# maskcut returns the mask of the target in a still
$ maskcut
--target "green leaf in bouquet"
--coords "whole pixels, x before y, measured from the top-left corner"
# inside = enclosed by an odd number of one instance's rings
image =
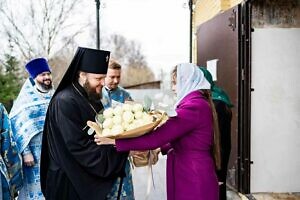
[[[96,122],[100,125],[104,122],[105,118],[104,120],[104,116],[105,115],[101,114],[98,113],[95,118]]]
[[[150,111],[152,103],[152,99],[148,96],[146,94],[144,97],[143,106],[144,110],[148,112],[149,111]]]

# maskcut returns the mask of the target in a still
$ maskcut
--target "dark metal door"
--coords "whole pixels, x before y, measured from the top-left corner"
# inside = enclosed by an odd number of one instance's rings
[[[228,171],[228,183],[236,189],[240,191],[241,190],[240,185],[241,180],[240,176],[241,170],[241,151],[238,149],[241,148],[239,140],[240,140],[239,133],[241,133],[241,127],[239,126],[241,118],[240,116],[241,110],[241,92],[242,88],[241,83],[242,79],[241,58],[242,51],[241,40],[241,6],[239,5],[225,12],[220,14],[207,22],[199,26],[197,30],[197,65],[202,66],[206,66],[206,62],[214,59],[218,59],[217,68],[217,85],[221,87],[226,91],[234,105],[233,112],[231,137],[232,147]]]

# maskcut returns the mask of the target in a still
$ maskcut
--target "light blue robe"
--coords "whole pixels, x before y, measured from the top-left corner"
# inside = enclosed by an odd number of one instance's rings
[[[41,141],[45,119],[46,114],[49,103],[54,91],[49,92],[45,94],[44,93],[40,93],[34,88],[32,79],[27,79],[22,88],[16,100],[15,101],[9,116],[11,121],[13,134],[16,140],[19,152],[25,154],[30,153],[34,156],[35,165],[30,167],[23,166],[24,180],[24,185],[19,194],[19,200],[26,199],[44,199],[40,186],[40,165],[41,145]]]
[[[0,184],[0,199],[7,200],[15,199],[14,198],[22,186],[23,182],[21,159],[20,155],[18,154],[18,150],[15,142],[12,136],[11,126],[9,118],[6,110],[0,102],[0,128],[1,138],[0,149],[1,153],[0,160],[0,177],[1,175]]]
[[[129,93],[123,88],[119,86],[117,89],[113,90],[109,90],[105,87],[103,87],[102,92],[102,100],[101,100],[105,109],[112,106],[112,100],[123,103],[128,100],[132,100],[132,99]],[[134,192],[132,179],[132,175],[131,168],[129,160],[128,159],[125,169],[126,177],[123,178],[123,181],[121,195],[120,199],[123,200],[134,200]],[[120,182],[120,178],[118,178],[115,182],[111,192],[108,196],[107,198],[110,200],[116,200],[117,198]]]

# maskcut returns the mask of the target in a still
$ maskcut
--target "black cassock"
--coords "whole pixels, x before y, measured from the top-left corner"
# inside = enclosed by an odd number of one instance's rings
[[[114,181],[117,177],[124,176],[124,172],[125,164],[127,159],[128,153],[118,153],[113,145],[104,145],[98,146],[94,141],[94,137],[87,134],[87,129],[83,130],[88,120],[95,121],[95,113],[94,108],[98,113],[103,107],[101,103],[92,103],[88,101],[87,96],[84,90],[80,85],[75,83],[68,86],[64,89],[58,92],[53,98],[49,106],[45,124],[42,144],[41,167],[41,185],[43,193],[47,199],[64,200],[74,200],[78,199],[85,200],[104,200],[111,189]]]

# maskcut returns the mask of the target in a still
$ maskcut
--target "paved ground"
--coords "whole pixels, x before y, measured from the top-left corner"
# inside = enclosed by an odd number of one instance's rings
[[[252,196],[253,196],[255,200],[300,200],[300,193],[294,194],[286,194],[270,193],[262,193],[258,194],[252,194]]]
[[[153,170],[154,184],[155,185],[154,189],[151,182],[151,189],[149,195],[147,195],[147,190],[148,182],[147,184],[149,174],[148,172],[148,168],[146,167],[135,168],[133,171],[134,190],[135,194],[136,200],[166,200],[166,184],[165,177],[166,161],[166,157],[161,156],[159,162],[153,166]],[[228,188],[227,194],[228,200],[300,200],[300,193],[296,194],[281,194],[265,193],[246,195],[240,194]]]
[[[235,192],[229,189],[228,188],[227,193],[228,200],[300,200],[300,193],[258,193],[248,194],[246,195]]]
[[[147,167],[143,167],[135,168],[133,171],[134,192],[135,194],[136,200],[165,200],[166,198],[166,182],[165,178],[166,162],[166,156],[163,157],[161,156],[158,163],[152,167],[153,172],[154,184],[154,188],[151,182],[150,184],[151,186],[150,194],[147,196],[148,177],[149,177],[148,169]]]

